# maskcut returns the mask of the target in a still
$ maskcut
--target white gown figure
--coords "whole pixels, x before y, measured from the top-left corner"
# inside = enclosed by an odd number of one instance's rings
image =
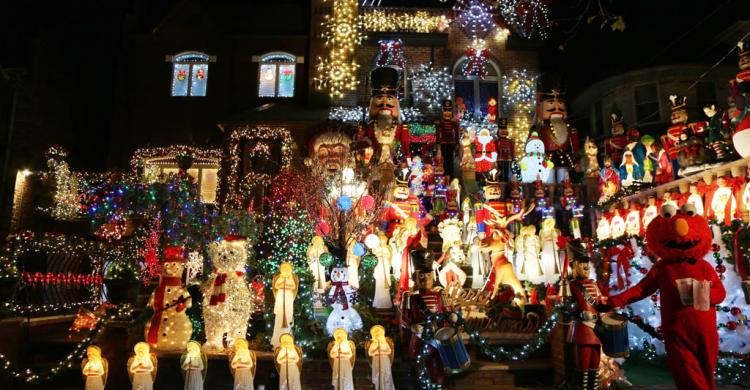
[[[645,209],[643,213],[642,224],[644,232],[648,226],[655,217],[659,214],[658,209],[655,204],[655,199],[650,197],[648,206]]]
[[[107,359],[101,357],[101,349],[97,346],[92,345],[87,348],[87,358],[82,361],[82,372],[85,378],[85,390],[104,390],[106,383],[108,372],[108,364]]]
[[[254,377],[257,365],[256,364],[256,357],[253,351],[249,350],[247,341],[243,339],[236,339],[234,345],[234,350],[230,356],[230,367],[234,377],[234,390],[254,390]]]
[[[331,285],[328,299],[333,309],[326,322],[326,328],[331,337],[335,329],[342,328],[348,333],[361,329],[363,325],[362,320],[358,313],[352,306],[354,302],[354,292],[348,284],[348,268],[341,266],[332,269],[331,274]]]
[[[302,362],[302,352],[299,346],[295,345],[293,336],[287,333],[280,336],[280,346],[275,349],[274,358],[279,375],[279,390],[302,390],[300,375]]]
[[[520,233],[516,239],[516,246],[517,259],[521,258],[521,265],[518,272],[519,278],[534,284],[542,283],[545,281],[544,272],[540,260],[540,240],[536,233],[536,227],[532,225],[522,227]]]
[[[545,155],[545,151],[544,142],[541,140],[536,132],[532,132],[527,141],[525,148],[525,155],[520,159],[521,178],[523,183],[531,183],[539,179],[546,183],[554,182],[554,177],[553,173],[554,169],[552,162],[547,159]]]
[[[631,209],[626,216],[625,221],[626,228],[626,232],[628,236],[636,236],[640,235],[641,227],[641,220],[640,211],[637,209]]]
[[[596,230],[596,234],[597,240],[601,241],[606,240],[611,238],[611,232],[609,220],[605,216],[601,216],[597,224]],[[644,224],[648,224],[644,222]],[[657,214],[658,216],[658,211]]]
[[[274,275],[272,283],[272,287],[274,295],[274,313],[275,317],[274,324],[274,329],[271,340],[271,344],[275,347],[280,346],[280,336],[285,333],[290,333],[294,322],[294,302],[297,294],[299,282],[298,277],[292,273],[293,269],[291,264],[287,262],[282,262],[279,267],[279,274]]]
[[[184,376],[184,390],[203,390],[205,377],[205,373],[207,366],[206,356],[201,353],[201,347],[199,343],[191,340],[187,345],[187,350],[180,360],[181,366]]]
[[[619,214],[619,210],[616,209],[614,215],[611,219],[609,224],[610,230],[610,234],[613,239],[621,237],[626,233],[626,227],[624,218]]]
[[[339,328],[334,331],[334,336],[335,340],[330,342],[328,346],[328,355],[331,363],[332,371],[332,383],[334,390],[354,390],[353,369],[356,357],[356,347],[354,343],[348,339],[347,331],[343,329]]]
[[[372,272],[375,280],[375,287],[373,303],[373,307],[381,309],[388,309],[394,307],[390,295],[391,273],[391,263],[392,257],[391,248],[387,241],[386,236],[381,232],[379,236],[379,241],[377,246],[371,250],[377,258],[378,262]]]
[[[473,241],[469,247],[468,254],[472,269],[472,282],[471,289],[482,289],[484,286],[487,273],[487,265],[484,257],[481,251],[481,241],[478,237],[474,237]]]
[[[394,353],[393,342],[390,338],[385,336],[385,329],[380,325],[376,325],[371,328],[370,332],[372,339],[366,342],[365,347],[371,364],[372,372],[372,382],[376,390],[395,390],[392,375],[392,366]]]
[[[561,267],[559,259],[559,253],[558,238],[560,234],[559,230],[555,228],[555,221],[552,217],[542,221],[542,227],[539,233],[539,238],[541,242],[541,262],[544,275],[544,281],[547,285],[556,283],[560,276],[560,271]]]
[[[155,355],[150,352],[150,348],[148,344],[144,342],[139,342],[134,347],[135,355],[128,360],[128,370],[132,385],[132,390],[153,390],[153,384],[157,369],[157,364]]]
[[[348,249],[346,257],[346,262],[348,270],[349,278],[349,282],[350,286],[354,289],[359,289],[359,279],[358,272],[361,259],[360,257],[354,254],[354,246],[357,244],[353,240]]]
[[[325,268],[320,261],[320,256],[324,253],[328,253],[328,249],[325,245],[322,237],[316,235],[313,237],[311,245],[307,248],[307,258],[309,267],[315,279],[314,290],[320,293],[326,289],[326,272]]]
[[[726,219],[732,219],[735,214],[737,206],[737,201],[732,190],[732,188],[727,186],[725,177],[719,177],[717,180],[718,187],[713,194],[710,205],[712,216],[718,222],[724,223]]]

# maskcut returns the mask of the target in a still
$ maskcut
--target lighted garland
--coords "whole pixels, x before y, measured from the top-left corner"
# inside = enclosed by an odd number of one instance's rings
[[[45,313],[43,314],[48,314],[60,312],[65,312],[82,307],[89,307],[99,305],[101,304],[101,299],[97,298],[78,302],[35,305],[19,305],[12,302],[4,302],[2,305],[2,311],[17,316],[24,316]],[[98,296],[98,291],[96,294],[91,294]]]
[[[194,158],[196,163],[200,164],[205,163],[219,163],[223,156],[221,149],[200,148],[184,145],[173,145],[166,147],[156,147],[142,148],[135,151],[130,163],[133,174],[145,168],[146,160],[157,157],[162,158],[170,158],[174,159],[178,156],[190,156]]]
[[[288,129],[283,127],[269,127],[261,126],[257,127],[245,126],[232,131],[229,138],[229,156],[228,191],[226,201],[232,203],[241,203],[241,198],[238,193],[239,181],[239,169],[242,158],[242,153],[240,149],[242,141],[263,140],[281,142],[282,159],[281,166],[282,170],[291,164],[294,154],[295,144]]]
[[[364,12],[364,27],[367,32],[406,32],[427,33],[444,32],[447,27],[447,20],[444,15],[438,14],[433,14],[426,11],[418,11],[414,12],[410,11],[370,9]]]
[[[516,33],[525,38],[537,38],[545,39],[547,36],[547,30],[549,23],[548,9],[543,0],[501,0],[498,2],[500,14],[509,26],[513,28]]]
[[[436,125],[424,125],[417,123],[409,124],[410,138],[411,143],[423,143],[428,144],[436,142]]]
[[[347,123],[358,123],[362,121],[365,116],[366,109],[360,106],[344,107],[346,106],[332,106],[329,111],[328,119],[333,121],[337,121]]]
[[[452,76],[446,67],[440,68],[434,68],[432,63],[420,65],[417,69],[413,71],[411,78],[415,102],[419,105],[423,105],[430,109],[435,109],[440,108],[443,100],[452,99],[454,92],[454,86]]]
[[[412,123],[419,122],[424,118],[424,114],[417,108],[411,107],[402,107],[401,112],[401,116],[402,122]]]
[[[492,346],[477,331],[467,326],[460,313],[456,312],[442,313],[432,313],[422,325],[423,329],[422,340],[429,340],[434,339],[433,323],[450,323],[459,328],[463,327],[470,340],[480,347],[483,354],[496,362],[510,360],[515,361],[525,359],[543,346],[546,342],[551,331],[557,322],[559,317],[558,312],[564,305],[559,304],[552,310],[549,318],[538,330],[533,339],[519,348],[510,351],[501,346]],[[433,382],[430,378],[425,363],[430,351],[428,343],[424,343],[423,347],[416,359],[416,363],[418,370],[418,380],[423,390],[438,390],[443,389],[441,385]]]
[[[496,29],[495,19],[496,9],[492,6],[483,0],[457,0],[453,8],[453,10],[457,15],[453,22],[457,22],[466,35],[471,38],[484,37]]]
[[[86,350],[96,337],[106,322],[100,318],[91,333],[79,343],[75,347],[72,352],[63,359],[52,366],[52,367],[36,373],[30,369],[21,369],[15,368],[13,363],[0,353],[0,373],[15,380],[22,380],[27,383],[36,383],[42,381],[48,381],[59,375],[62,371],[79,367],[73,365],[73,362],[82,360],[85,356]]]

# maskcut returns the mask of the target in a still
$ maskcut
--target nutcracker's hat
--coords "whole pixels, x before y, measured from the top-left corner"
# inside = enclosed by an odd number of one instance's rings
[[[375,68],[370,74],[371,92],[372,96],[379,95],[396,95],[399,84],[399,73],[395,68],[387,66]]]
[[[671,111],[675,111],[686,108],[686,102],[687,98],[684,96],[674,95],[670,95],[669,100],[670,98],[671,104]]]
[[[501,175],[499,171],[497,169],[493,168],[488,172],[487,173],[485,177],[486,185],[487,186],[498,186],[501,180]]]
[[[432,253],[428,250],[420,247],[411,251],[410,253],[414,267],[414,272],[428,273],[433,271],[433,262],[434,262]]]
[[[610,115],[610,121],[611,127],[613,127],[618,124],[623,124],[624,120],[623,118],[623,114],[617,109],[613,109]]]
[[[449,111],[453,111],[453,104],[452,100],[448,99],[446,99],[442,101],[442,109],[444,112]]]
[[[570,263],[583,262],[590,262],[590,258],[588,253],[588,249],[586,245],[582,240],[578,239],[573,239],[567,242],[566,250],[568,257]]]
[[[410,176],[410,170],[407,168],[400,168],[402,169],[397,169],[395,173],[395,181],[397,186],[403,187],[407,187],[408,185],[409,180]]]
[[[537,78],[537,92],[540,99],[541,100],[552,98],[564,98],[565,92],[565,86],[563,80],[559,75],[548,73],[546,73]]]
[[[746,40],[739,41],[737,44],[739,56],[742,57],[750,55],[750,39],[744,39]]]
[[[506,118],[500,118],[497,120],[498,128],[502,129],[506,129],[508,126],[508,119]]]

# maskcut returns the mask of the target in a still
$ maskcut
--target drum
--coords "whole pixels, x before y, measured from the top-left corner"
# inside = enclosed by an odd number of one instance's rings
[[[598,335],[602,342],[603,351],[606,355],[615,358],[629,356],[629,341],[627,327],[627,318],[621,315],[613,313],[601,314],[601,319],[597,327]]]
[[[453,327],[444,327],[435,332],[433,345],[438,351],[446,371],[453,372],[459,372],[469,367],[470,363],[468,352],[457,328]]]

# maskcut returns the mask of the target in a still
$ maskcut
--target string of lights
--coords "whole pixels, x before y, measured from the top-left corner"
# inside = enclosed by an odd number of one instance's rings
[[[414,98],[417,105],[422,105],[431,110],[440,108],[443,100],[452,98],[454,91],[453,79],[447,67],[439,68],[435,68],[431,62],[427,64],[423,64],[413,71],[411,76]]]
[[[448,20],[443,14],[433,13],[421,10],[417,11],[369,9],[364,12],[363,17],[364,29],[368,32],[404,32],[427,33],[445,32],[448,26]]]
[[[328,56],[324,58],[319,57],[316,67],[317,75],[315,79],[317,90],[327,90],[332,98],[342,98],[346,93],[354,90],[359,83],[357,76],[357,70],[359,66],[355,61],[354,54],[356,48],[364,37],[363,30],[364,30],[363,19],[359,14],[359,5],[357,0],[333,0],[333,15],[327,15],[322,23],[323,27],[323,35],[326,47],[331,48]]]

